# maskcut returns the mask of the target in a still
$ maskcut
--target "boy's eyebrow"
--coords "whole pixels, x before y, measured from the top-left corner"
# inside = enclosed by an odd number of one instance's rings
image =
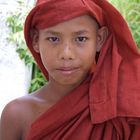
[[[49,30],[48,30],[44,32],[45,34],[58,35],[61,33],[55,31]]]
[[[61,33],[56,31],[50,30],[48,30],[43,33],[47,34],[56,35],[60,35]],[[89,33],[88,32],[87,30],[80,30],[73,32],[73,34],[80,35],[85,33]]]
[[[81,30],[74,32],[74,34],[79,35],[86,33],[88,33],[88,31],[86,30]]]

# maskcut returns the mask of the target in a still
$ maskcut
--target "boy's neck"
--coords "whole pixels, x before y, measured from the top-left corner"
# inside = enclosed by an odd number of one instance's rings
[[[45,99],[47,101],[51,102],[53,104],[57,103],[58,101],[62,99],[62,98],[70,93],[77,87],[81,84],[80,83],[76,85],[62,85],[53,80],[50,80],[47,84],[43,89],[45,90],[42,91],[43,99]]]
[[[79,84],[77,85],[62,85],[55,82],[48,82],[47,87],[46,86],[49,95],[55,100],[57,101],[61,99],[62,98],[67,95],[76,88]]]

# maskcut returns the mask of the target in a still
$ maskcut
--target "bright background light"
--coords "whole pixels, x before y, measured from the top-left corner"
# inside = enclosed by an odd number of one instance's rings
[[[0,0],[0,115],[5,105],[10,101],[14,99],[24,95],[27,94],[28,90],[29,83],[30,79],[30,71],[19,58],[19,57],[15,50],[16,50],[16,46],[12,45],[13,44],[8,43],[7,39],[9,31],[9,30],[6,25],[6,19],[8,15],[8,13],[15,10],[17,5],[16,1],[14,0]],[[29,0],[25,0],[27,1],[27,4],[31,4],[35,0],[30,0],[30,3],[29,2]]]

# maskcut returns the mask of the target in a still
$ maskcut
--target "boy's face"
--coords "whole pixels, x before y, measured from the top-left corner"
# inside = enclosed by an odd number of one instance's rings
[[[79,84],[84,80],[94,62],[95,65],[95,59],[96,51],[99,50],[103,43],[105,39],[104,35],[107,34],[105,29],[103,28],[98,29],[98,26],[94,19],[86,15],[84,16],[78,17],[68,21],[58,24],[55,26],[45,29],[38,31],[38,33],[36,32],[33,38],[33,45],[36,52],[40,53],[41,58],[43,63],[49,74],[50,79],[49,80],[50,82],[53,81],[63,85],[75,85]]]

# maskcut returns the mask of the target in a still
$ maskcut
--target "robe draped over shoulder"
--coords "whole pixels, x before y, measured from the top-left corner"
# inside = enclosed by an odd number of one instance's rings
[[[84,84],[79,87],[72,93],[65,97],[47,111],[40,116],[32,125],[27,137],[26,140],[139,140],[140,136],[140,122],[139,118],[129,117],[116,117],[112,119],[110,119],[104,122],[95,124],[91,121],[90,111],[88,102],[89,102],[88,90],[85,90],[88,88],[88,84],[87,80]],[[94,115],[93,118],[94,120]]]
[[[32,44],[31,30],[35,28],[38,29],[44,29],[79,16],[88,14],[89,15],[96,19],[100,26],[107,26],[109,31],[109,35],[100,52],[98,59],[96,71],[92,71],[84,82],[71,93],[65,97],[44,113],[33,123],[25,140],[139,140],[140,138],[140,54],[134,41],[129,28],[126,22],[117,10],[105,0],[38,0],[36,5],[28,15],[25,24],[25,31],[24,29],[26,43],[43,73],[48,79],[48,73],[43,65],[39,54],[34,51]]]

